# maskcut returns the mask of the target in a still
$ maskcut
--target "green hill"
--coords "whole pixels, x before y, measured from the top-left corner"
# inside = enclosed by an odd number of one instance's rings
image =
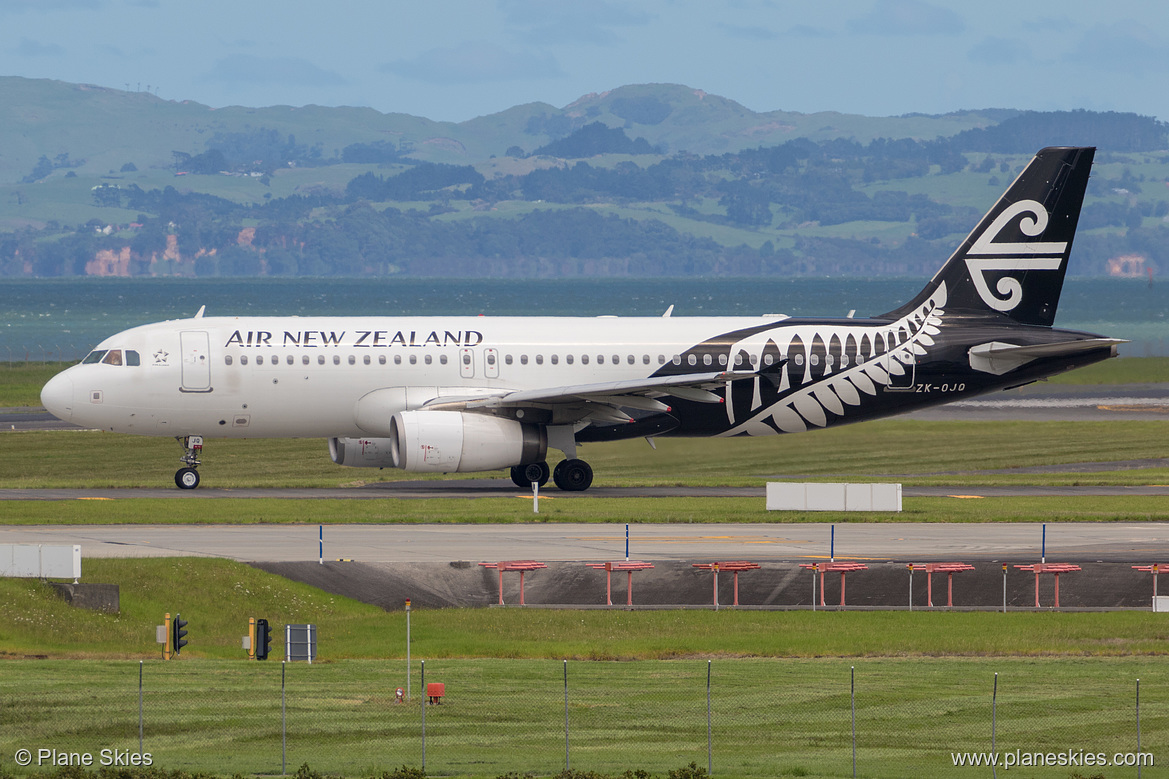
[[[384,114],[368,108],[304,106],[240,107],[211,108],[194,102],[162,100],[149,93],[39,79],[0,76],[0,184],[14,184],[30,174],[41,156],[67,163],[60,170],[98,176],[118,171],[128,162],[141,170],[170,167],[174,150],[198,155],[215,134],[240,133],[266,128],[295,137],[300,144],[320,148],[325,158],[337,157],[347,144],[387,141],[407,148],[412,159],[464,164],[502,155],[514,145],[528,152],[594,121],[625,129],[670,152],[719,153],[776,144],[799,137],[815,139],[852,138],[864,142],[876,137],[937,137],[994,124],[994,120],[976,112],[938,117],[873,118],[832,113],[802,114],[787,112],[755,113],[730,100],[677,85],[630,85],[598,95],[586,95],[563,109],[536,102],[456,124],[396,113]]]
[[[1103,275],[1118,257],[1130,273],[1169,267],[1169,202],[1160,183],[1169,180],[1166,124],[1133,114],[992,109],[935,116],[867,117],[834,113],[754,112],[733,101],[677,84],[633,85],[583,97],[562,108],[534,102],[457,124],[350,107],[211,107],[96,86],[4,76],[0,91],[0,276],[139,275],[434,275],[468,276],[929,274],[1040,146],[1087,142],[1100,147],[1071,270],[1079,275]]]

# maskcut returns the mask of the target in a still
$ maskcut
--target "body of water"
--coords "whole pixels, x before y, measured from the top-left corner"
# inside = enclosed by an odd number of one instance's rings
[[[845,316],[853,309],[858,317],[882,314],[910,299],[925,283],[920,279],[613,279],[511,280],[369,279],[88,279],[6,280],[0,284],[0,361],[76,360],[107,336],[136,325],[192,316],[204,305],[208,316],[300,315],[471,315],[658,316],[673,304],[675,316],[790,314],[798,316]],[[1067,279],[1055,325],[1134,341],[1120,349],[1124,356],[1169,356],[1169,287],[1139,280]]]

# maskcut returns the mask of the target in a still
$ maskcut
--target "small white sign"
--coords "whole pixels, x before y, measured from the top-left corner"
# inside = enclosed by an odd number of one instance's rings
[[[794,511],[883,511],[898,512],[902,510],[902,485],[894,483],[880,484],[858,483],[807,483],[767,482],[766,507],[769,511],[783,510]]]

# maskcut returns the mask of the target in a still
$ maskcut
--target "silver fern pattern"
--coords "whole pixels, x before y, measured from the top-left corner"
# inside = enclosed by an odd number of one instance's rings
[[[729,358],[733,365],[737,357],[765,370],[776,362],[782,362],[776,400],[765,402],[761,377],[755,376],[750,416],[737,422],[729,381],[726,388],[728,428],[721,436],[773,435],[777,432],[799,432],[828,426],[830,414],[840,418],[848,415],[850,407],[860,407],[865,396],[875,396],[879,389],[896,383],[898,378],[908,380],[909,367],[933,345],[943,319],[947,295],[944,282],[917,310],[886,326],[833,327],[827,334],[812,326],[783,326],[743,338],[731,347]]]

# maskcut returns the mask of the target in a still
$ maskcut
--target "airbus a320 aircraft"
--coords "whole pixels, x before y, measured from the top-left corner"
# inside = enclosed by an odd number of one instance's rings
[[[510,468],[513,482],[524,487],[552,479],[561,490],[586,490],[593,481],[592,468],[576,454],[580,444],[639,437],[678,436],[756,436],[798,432],[891,415],[1025,384],[1115,355],[1119,340],[1052,327],[1095,149],[1049,148],[1041,150],[923,290],[901,308],[867,319],[707,317],[595,318],[517,317],[203,317],[145,325],[116,334],[44,386],[41,401],[55,416],[80,425],[136,435],[173,436],[186,448],[174,482],[183,490],[197,487],[204,438],[327,437],[332,461],[344,466],[400,468],[417,472],[472,472]],[[550,475],[548,449],[565,453]]]

